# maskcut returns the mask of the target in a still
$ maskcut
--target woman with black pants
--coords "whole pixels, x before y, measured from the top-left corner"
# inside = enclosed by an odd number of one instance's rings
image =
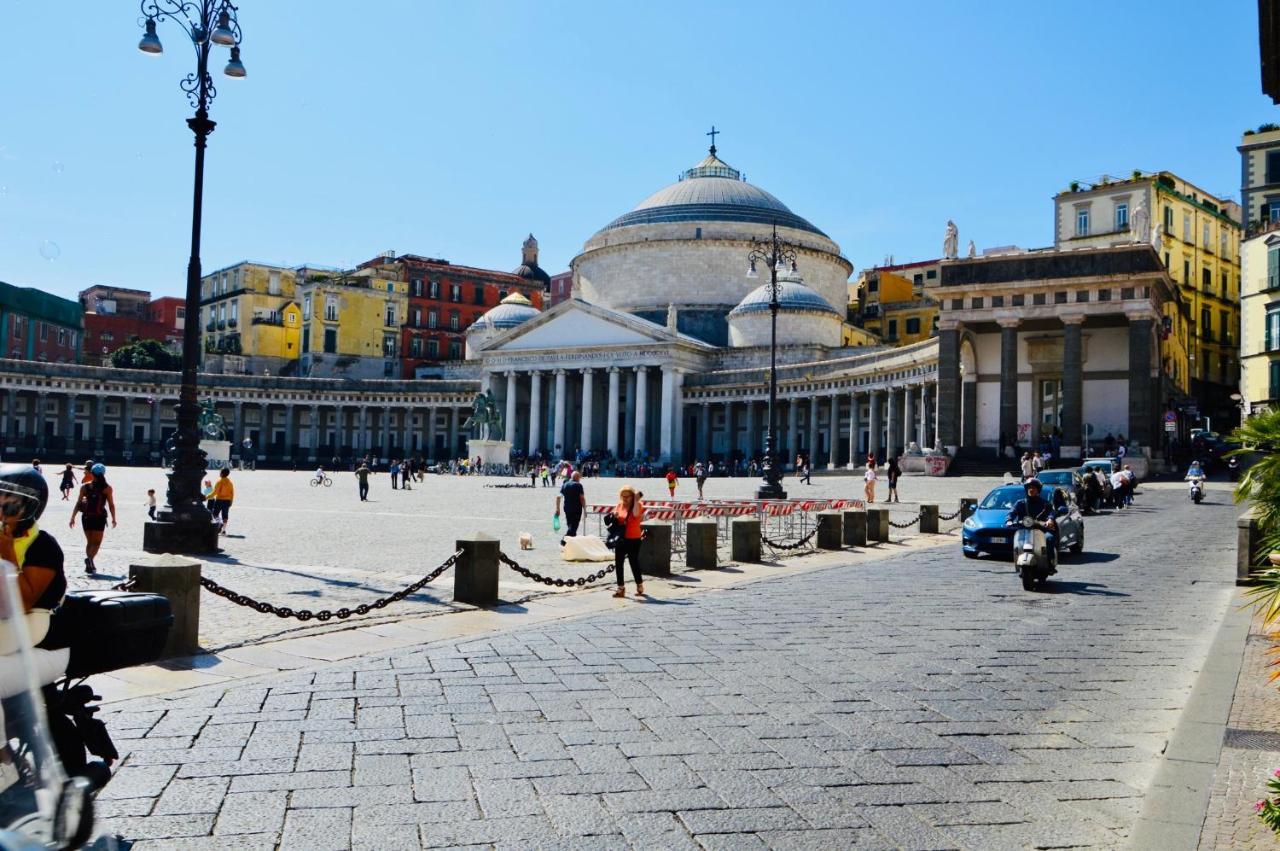
[[[641,503],[642,493],[637,492],[631,486],[624,486],[620,491],[618,503],[612,511],[611,526],[616,526],[617,538],[614,549],[617,589],[613,595],[616,599],[625,597],[624,561],[629,560],[636,585],[636,595],[644,596],[643,580],[638,563],[638,556],[643,536],[642,524],[644,517],[644,510]]]

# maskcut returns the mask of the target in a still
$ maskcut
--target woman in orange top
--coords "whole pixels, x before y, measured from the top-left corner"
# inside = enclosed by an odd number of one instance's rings
[[[643,535],[642,523],[644,519],[644,511],[641,501],[642,493],[637,492],[631,486],[623,486],[620,491],[618,503],[612,511],[612,523],[620,527],[614,551],[617,588],[613,596],[617,598],[625,597],[624,561],[629,559],[636,586],[637,595],[644,595],[643,580],[638,561],[638,555]]]

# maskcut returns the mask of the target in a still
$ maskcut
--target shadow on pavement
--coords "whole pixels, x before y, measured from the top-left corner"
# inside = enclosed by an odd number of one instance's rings
[[[1039,589],[1041,593],[1050,594],[1072,594],[1088,596],[1127,597],[1131,595],[1122,592],[1106,590],[1107,586],[1098,583],[1063,581],[1050,580]]]
[[[1118,553],[1100,552],[1082,552],[1082,553],[1068,556],[1062,559],[1063,566],[1067,566],[1106,563],[1114,561],[1120,557]]]

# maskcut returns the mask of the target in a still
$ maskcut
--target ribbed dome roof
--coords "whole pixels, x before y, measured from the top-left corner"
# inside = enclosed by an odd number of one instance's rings
[[[506,329],[515,327],[538,315],[540,311],[524,296],[517,292],[509,295],[497,305],[485,313],[474,323],[472,327],[486,326],[498,329]]]
[[[786,275],[779,278],[778,285],[779,289],[778,298],[781,311],[814,311],[834,314],[840,317],[840,312],[829,303],[818,293],[803,283],[798,276]],[[769,311],[771,299],[771,284],[765,283],[750,292],[729,314],[729,318],[749,313]]]
[[[631,211],[614,220],[602,230],[634,225],[692,221],[728,221],[773,224],[825,235],[808,221],[790,211],[786,205],[770,193],[743,180],[739,172],[715,156],[714,151],[695,166],[685,171],[680,180],[658,191],[641,202]]]

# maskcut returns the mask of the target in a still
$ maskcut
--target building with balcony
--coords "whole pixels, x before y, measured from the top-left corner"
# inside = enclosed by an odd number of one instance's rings
[[[400,351],[402,327],[406,321],[408,284],[403,281],[379,277],[369,267],[352,273],[308,269],[300,270],[297,285],[302,321],[299,375],[317,378],[392,378],[401,376]]]
[[[526,239],[523,258],[533,262],[524,264],[525,275],[456,265],[447,260],[411,254],[396,255],[390,251],[360,265],[357,271],[366,271],[383,279],[404,282],[407,286],[406,313],[400,331],[399,350],[401,378],[442,376],[446,364],[464,361],[466,350],[466,330],[489,309],[496,306],[511,293],[520,293],[539,309],[544,305],[549,277],[544,281],[537,266],[537,244]]]
[[[176,351],[180,350],[185,311],[183,299],[169,297],[153,300],[149,291],[96,285],[80,292],[79,301],[84,312],[83,358],[88,363],[109,365],[113,352],[135,339],[149,339],[156,340]]]
[[[0,281],[0,351],[10,358],[56,363],[75,363],[80,360],[83,329],[83,311],[79,303],[58,297],[35,288],[16,286]]]
[[[1134,172],[1129,178],[1104,178],[1090,187],[1077,183],[1055,197],[1055,247],[1061,249],[1092,248],[1144,243],[1152,245],[1178,289],[1178,298],[1162,304],[1167,327],[1165,347],[1172,377],[1179,389],[1197,402],[1200,412],[1210,417],[1215,428],[1226,428],[1238,418],[1238,407],[1230,397],[1238,388],[1240,365],[1238,330],[1241,292],[1240,246],[1242,211],[1236,201],[1218,197],[1169,172]]]
[[[930,260],[913,263],[875,267],[861,272],[853,288],[849,305],[849,321],[867,330],[887,345],[907,345],[929,339],[937,334],[938,307],[931,295],[937,284],[941,260]]]
[[[209,274],[202,278],[200,322],[205,371],[218,373],[290,375],[296,370],[300,352],[301,313],[296,300],[296,273],[294,269],[243,260]]]

